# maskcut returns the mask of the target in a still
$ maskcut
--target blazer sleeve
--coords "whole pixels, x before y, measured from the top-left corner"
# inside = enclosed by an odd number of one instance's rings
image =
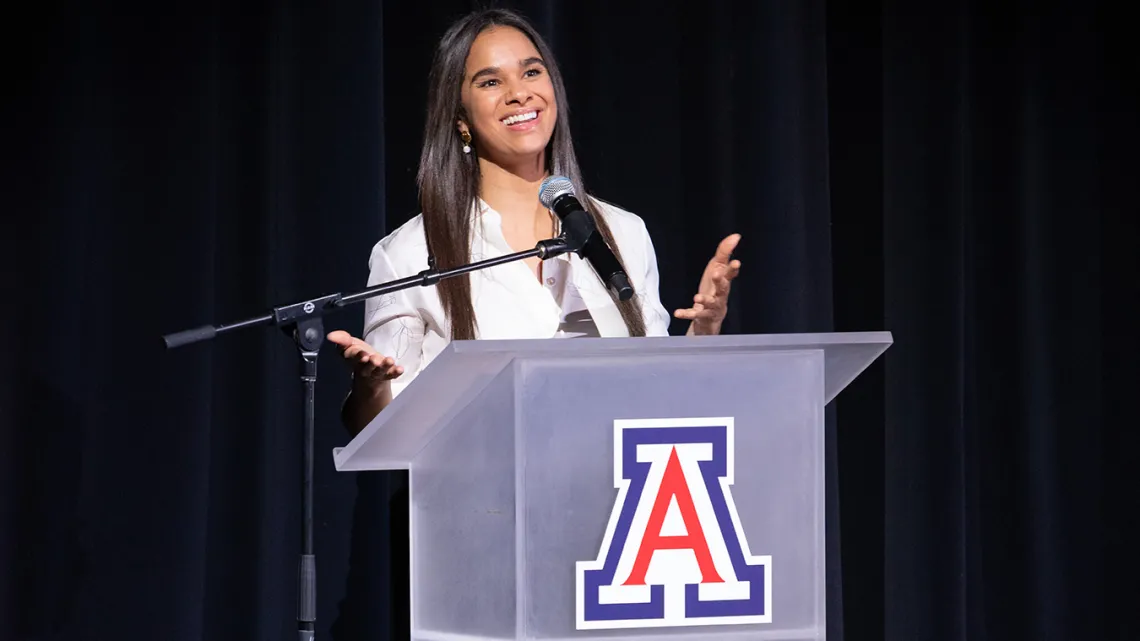
[[[660,279],[654,245],[643,220],[640,226],[643,238],[643,245],[645,272],[642,279],[643,284],[639,296],[646,327],[646,336],[650,337],[661,336],[668,336],[671,316],[662,304],[659,293]]]
[[[406,289],[365,300],[363,339],[383,356],[390,356],[405,369],[403,374],[392,381],[392,393],[394,398],[416,377],[422,368],[424,339],[426,324],[419,310],[413,303]],[[377,244],[372,251],[369,262],[368,287],[401,278],[388,253],[381,244]]]

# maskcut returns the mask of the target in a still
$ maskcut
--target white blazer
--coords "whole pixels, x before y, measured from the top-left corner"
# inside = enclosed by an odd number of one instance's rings
[[[570,335],[561,328],[582,326],[580,322],[567,325],[568,316],[580,317],[586,309],[598,336],[607,337],[629,336],[624,321],[600,278],[587,262],[573,253],[544,261],[545,283],[539,282],[524,261],[516,261],[470,273],[477,339],[516,339],[557,338]],[[366,300],[363,339],[382,355],[393,357],[405,372],[391,383],[393,395],[398,395],[440,352],[450,340],[450,327],[436,288],[418,286]],[[660,303],[658,268],[653,244],[642,219],[620,208],[595,200],[613,235],[644,316],[647,336],[667,336],[671,316]],[[428,254],[421,213],[374,245],[370,256],[368,286],[416,275],[427,267]],[[513,253],[502,234],[500,214],[481,200],[472,212],[476,217],[472,246],[472,261]]]

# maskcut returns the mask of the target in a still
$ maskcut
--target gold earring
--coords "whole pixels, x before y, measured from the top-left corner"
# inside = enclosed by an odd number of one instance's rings
[[[472,139],[470,133],[467,131],[461,131],[460,135],[464,143],[463,152],[468,155],[471,151],[471,147],[470,144]]]

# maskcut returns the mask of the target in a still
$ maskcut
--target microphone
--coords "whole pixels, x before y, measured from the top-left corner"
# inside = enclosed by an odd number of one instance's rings
[[[550,176],[541,183],[539,198],[543,206],[552,211],[559,217],[571,247],[575,247],[575,240],[578,248],[573,250],[584,258],[593,268],[610,291],[622,302],[632,297],[633,293],[628,277],[613,253],[599,233],[595,233],[593,222],[589,214],[577,199],[572,182],[564,176]]]

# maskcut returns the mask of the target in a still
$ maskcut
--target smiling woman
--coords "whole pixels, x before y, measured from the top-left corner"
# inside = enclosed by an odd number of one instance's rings
[[[541,171],[541,160],[557,119],[557,104],[554,98],[554,88],[544,62],[531,42],[520,32],[510,27],[485,31],[474,42],[466,64],[471,80],[463,84],[461,101],[470,120],[470,125],[462,120],[457,124],[461,135],[469,134],[472,127],[483,142],[483,159],[508,169],[512,163],[524,162],[517,169],[520,173]],[[518,77],[517,83],[504,82],[503,77]],[[516,57],[533,51],[534,55],[524,58]]]
[[[528,21],[508,10],[476,11],[455,23],[439,41],[430,76],[426,126],[418,176],[422,213],[375,244],[370,259],[369,286],[416,274],[433,264],[442,270],[527,249],[558,234],[558,219],[539,201],[539,186],[551,174],[568,177],[578,194],[587,194],[569,133],[567,97],[558,67],[548,46]],[[505,264],[439,282],[433,288],[415,288],[368,300],[362,340],[339,330],[329,335],[353,370],[353,386],[342,413],[345,424],[354,435],[368,423],[453,340],[547,338],[668,335],[670,316],[659,300],[657,264],[652,242],[640,217],[594,198],[582,199],[600,234],[628,275],[636,295],[627,301],[614,298],[588,263],[573,255]],[[741,265],[730,256],[740,237],[734,234],[721,241],[706,269],[690,308],[675,310],[674,317],[690,320],[689,334],[719,334],[730,287]]]

